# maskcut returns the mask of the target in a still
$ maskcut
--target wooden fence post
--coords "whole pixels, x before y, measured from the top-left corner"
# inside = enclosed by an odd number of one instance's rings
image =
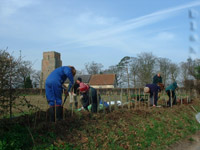
[[[115,110],[119,109],[116,107],[118,107],[117,104],[117,91],[115,91],[115,97],[114,95],[115,103]]]
[[[99,113],[99,106],[100,102],[99,95],[100,91],[99,93],[99,89],[97,89],[97,113]],[[102,97],[101,99],[103,100]],[[91,106],[91,108],[92,108],[92,107]]]
[[[109,109],[111,113],[111,92],[109,90]]]
[[[129,87],[127,91],[128,93],[127,92],[128,99],[128,108],[130,111],[130,94]]]
[[[139,87],[139,110],[141,106],[141,99],[140,101],[141,95],[141,89]]]
[[[170,104],[172,108],[172,103],[173,99],[172,90],[170,90]]]
[[[102,99],[101,97],[103,109],[103,113],[105,114],[105,110],[104,101],[103,97]]]
[[[150,108],[150,94],[148,94],[148,108]]]
[[[189,95],[188,97],[189,93],[187,90],[186,95],[187,101],[187,105],[189,102]]]
[[[48,121],[48,117],[49,107],[48,103],[47,103],[46,116],[46,121]]]
[[[134,107],[136,110],[137,100],[137,95],[136,88],[134,88],[135,101]]]
[[[121,87],[120,99],[121,103],[121,107],[123,108],[123,92]]]
[[[183,98],[182,94],[182,90],[180,90],[181,98],[181,106],[182,104],[182,96]]]

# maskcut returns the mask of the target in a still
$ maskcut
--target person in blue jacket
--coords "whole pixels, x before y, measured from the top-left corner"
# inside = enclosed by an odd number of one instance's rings
[[[169,98],[169,100],[167,104],[167,105],[171,107],[171,99],[173,99],[172,105],[176,105],[176,97],[175,90],[176,90],[178,86],[177,87],[177,82],[174,82],[167,87],[166,88],[165,90]]]
[[[50,106],[50,115],[51,121],[55,121],[55,104],[56,106],[56,118],[59,120],[63,119],[62,118],[62,98],[63,88],[63,84],[67,78],[68,78],[70,82],[69,85],[68,90],[64,93],[68,95],[68,91],[69,93],[72,86],[74,83],[74,77],[76,73],[76,69],[72,66],[63,66],[61,67],[57,68],[49,74],[49,75],[46,80],[45,84],[45,88],[46,96],[48,103]]]
[[[156,84],[147,84],[144,89],[145,94],[146,93],[150,93],[150,105],[153,106],[157,106],[158,96],[158,92],[160,92],[161,91],[160,86],[159,86]]]

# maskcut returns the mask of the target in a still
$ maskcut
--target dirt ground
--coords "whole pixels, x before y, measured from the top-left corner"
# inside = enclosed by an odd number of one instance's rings
[[[189,136],[183,140],[179,141],[180,142],[175,143],[169,147],[169,150],[200,150],[200,131],[195,134],[191,136]]]

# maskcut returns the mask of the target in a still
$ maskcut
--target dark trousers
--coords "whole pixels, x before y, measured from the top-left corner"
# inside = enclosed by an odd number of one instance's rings
[[[91,112],[96,113],[97,111],[97,105],[98,107],[97,98],[97,93],[96,89],[95,89],[91,87],[90,87],[88,91],[87,92],[82,94],[83,97],[81,101],[84,108],[84,109],[88,110],[87,106],[88,107],[91,103]]]
[[[158,93],[156,92],[152,93],[150,93],[150,104],[151,106],[156,105],[157,106],[158,97]]]
[[[171,91],[170,93],[170,90],[167,90],[166,92],[169,98],[169,100],[167,104],[169,106],[171,106],[171,100],[173,100],[172,103],[172,105],[176,105],[176,98],[175,91]]]

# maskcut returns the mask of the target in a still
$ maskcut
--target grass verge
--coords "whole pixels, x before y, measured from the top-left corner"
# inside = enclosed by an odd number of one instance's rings
[[[111,113],[102,114],[104,113],[91,115],[85,112],[80,113],[80,112],[75,113],[72,118],[69,113],[64,120],[55,124],[51,123],[45,121],[45,115],[41,115],[40,119],[36,121],[34,119],[34,114],[32,120],[29,115],[29,123],[26,123],[26,117],[12,121],[12,124],[10,121],[0,120],[3,122],[0,126],[0,149],[44,149],[48,150],[75,149],[111,149],[115,150],[128,149],[136,149],[141,150],[149,149],[158,150],[165,149],[170,145],[200,130],[200,125],[195,118],[195,112],[191,109],[190,105],[194,106],[196,110],[200,110],[200,104],[196,99],[192,104],[175,106],[172,108],[158,108],[130,110],[126,109],[119,109]]]

